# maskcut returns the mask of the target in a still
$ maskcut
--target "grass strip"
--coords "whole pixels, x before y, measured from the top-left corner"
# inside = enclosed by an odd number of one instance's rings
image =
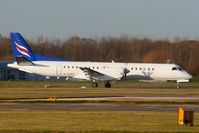
[[[128,88],[0,88],[0,99],[26,99],[24,98],[34,99],[38,98],[38,99],[54,97],[65,98],[65,97],[72,98],[77,97],[81,98],[92,97],[99,97],[108,96],[106,97],[113,96],[130,96],[136,94],[143,94],[150,95],[152,94],[156,96],[161,95],[181,95],[183,98],[183,95],[199,95],[199,89],[151,89]]]
[[[87,81],[56,81],[58,82],[54,81],[0,81],[0,87],[35,87],[45,87],[46,85],[50,87],[50,88],[57,87],[80,87],[82,86],[91,87],[91,82]],[[164,83],[156,82],[143,82],[131,80],[127,80],[129,81],[115,81],[111,82],[112,86],[115,87],[122,87],[127,86],[125,87],[130,87],[135,86],[133,87],[142,86],[176,86],[176,82],[162,82]],[[192,80],[195,82],[185,83],[181,83],[182,86],[199,86],[199,84],[198,80]],[[104,86],[104,84],[103,82],[99,82],[99,86]]]
[[[54,110],[0,110],[0,132],[7,133],[7,132],[12,133],[73,133],[129,133],[136,132],[141,133],[145,132],[156,133],[161,133],[168,132],[172,133],[187,132],[185,133],[194,132],[199,132],[199,113],[194,114],[194,127],[182,126],[177,125],[177,112],[145,112],[135,111],[137,112],[129,111],[76,111]]]

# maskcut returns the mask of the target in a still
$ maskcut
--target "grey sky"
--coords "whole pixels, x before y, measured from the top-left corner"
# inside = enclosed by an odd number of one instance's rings
[[[0,0],[0,33],[5,36],[8,36],[10,32],[14,31],[19,32],[29,39],[35,39],[39,36],[42,35],[51,39],[56,38],[64,39],[76,35],[83,37],[90,37],[113,36],[117,37],[123,35],[144,37],[146,36],[155,39],[162,39],[167,38],[172,39],[177,36],[180,37],[185,37],[191,39],[199,39],[199,0]]]

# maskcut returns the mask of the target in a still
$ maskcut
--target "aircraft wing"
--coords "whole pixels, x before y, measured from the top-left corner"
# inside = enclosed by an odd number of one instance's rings
[[[89,68],[84,67],[80,67],[80,69],[87,75],[85,76],[89,76],[90,80],[91,79],[103,80],[103,77],[106,76],[108,76],[104,74],[96,71]]]

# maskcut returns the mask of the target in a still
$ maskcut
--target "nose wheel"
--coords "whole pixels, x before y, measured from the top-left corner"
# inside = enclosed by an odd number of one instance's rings
[[[111,88],[111,84],[108,82],[106,83],[105,84],[105,88]]]
[[[181,87],[179,84],[179,82],[177,82],[177,89],[180,89]]]

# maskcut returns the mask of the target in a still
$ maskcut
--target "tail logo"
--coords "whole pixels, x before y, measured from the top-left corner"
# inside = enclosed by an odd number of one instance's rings
[[[20,45],[15,42],[16,46],[16,48],[18,51],[19,52],[22,54],[27,56],[30,57],[28,50],[24,47]]]

